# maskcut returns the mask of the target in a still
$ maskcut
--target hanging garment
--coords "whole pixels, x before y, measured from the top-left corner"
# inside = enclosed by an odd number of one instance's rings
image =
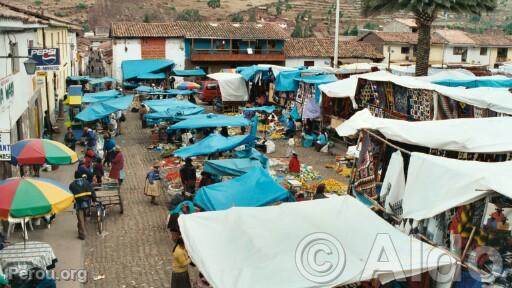
[[[370,137],[368,133],[364,132],[362,141],[362,145],[360,154],[358,160],[357,167],[357,171],[354,183],[356,192],[363,193],[370,197],[374,197],[376,193],[375,171],[375,167],[373,161],[373,145],[371,141]]]
[[[405,183],[404,164],[402,155],[400,151],[397,151],[392,154],[386,174],[382,184],[381,192],[380,197],[381,197],[381,201],[385,203],[385,208],[386,212],[395,214],[396,216],[400,217],[402,212],[401,205],[405,190]]]
[[[408,109],[408,103],[407,88],[393,84],[392,83],[392,88],[394,95],[394,107],[395,107],[394,111],[399,113],[402,114],[407,115]]]
[[[393,92],[393,86],[391,82],[386,82],[385,85],[385,93],[387,101],[387,109],[391,111],[395,111]]]

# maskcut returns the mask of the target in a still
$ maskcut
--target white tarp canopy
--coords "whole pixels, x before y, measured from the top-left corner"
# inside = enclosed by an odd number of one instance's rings
[[[180,216],[179,225],[188,251],[193,261],[213,287],[231,288],[246,287],[329,287],[348,284],[377,278],[384,283],[439,268],[453,268],[455,260],[440,250],[404,234],[389,224],[353,197],[347,195],[335,198],[284,204],[277,206],[254,208],[233,208],[228,210],[215,212],[204,212]],[[383,250],[386,255],[385,259],[381,258]]]
[[[207,75],[210,78],[218,81],[220,90],[221,92],[222,100],[227,102],[232,101],[248,101],[248,92],[245,80],[244,80],[240,74],[232,73],[215,73]]]
[[[369,110],[365,109],[355,114],[336,128],[337,133],[343,137],[354,135],[361,129],[377,130],[387,138],[396,141],[413,145],[417,145],[431,148],[465,152],[476,152],[485,153],[508,152],[512,151],[512,134],[508,132],[512,126],[512,117],[467,118],[431,121],[420,121],[414,122],[374,117]]]
[[[505,75],[482,76],[477,76],[469,70],[463,69],[445,69],[438,73],[437,73],[430,76],[418,77],[419,80],[431,82],[445,80],[484,80],[482,79],[489,80],[499,80],[508,79]]]
[[[449,87],[433,84],[427,81],[422,80],[418,78],[407,76],[397,76],[384,71],[355,75],[359,78],[374,81],[391,82],[397,85],[411,89],[423,89],[435,91],[452,99],[468,104],[502,113],[512,114],[512,93],[506,88],[498,88],[482,87],[471,89],[466,89],[462,87]],[[322,88],[325,85],[320,85],[320,89],[330,97],[337,94],[354,99],[357,87],[357,82],[347,82],[343,85],[339,87],[335,94]]]
[[[402,204],[403,212],[402,217],[418,220],[429,218],[452,208],[473,202],[484,197],[493,191],[512,198],[512,161],[492,163],[484,162],[459,160],[418,153],[412,153],[409,165],[404,196]]]

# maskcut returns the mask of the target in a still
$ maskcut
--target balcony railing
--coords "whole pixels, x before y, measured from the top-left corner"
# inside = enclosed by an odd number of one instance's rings
[[[284,61],[285,59],[284,51],[281,49],[193,49],[191,55],[191,60],[194,61]]]

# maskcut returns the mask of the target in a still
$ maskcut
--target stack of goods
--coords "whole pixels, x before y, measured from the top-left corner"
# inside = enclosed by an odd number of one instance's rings
[[[326,180],[322,180],[324,181],[320,182],[326,186],[326,190],[331,193],[335,193],[339,195],[343,195],[347,193],[348,185],[342,182],[332,179],[328,179]]]
[[[321,177],[318,172],[314,171],[312,167],[310,166],[301,165],[300,181],[304,183],[307,182],[316,181],[321,179]]]

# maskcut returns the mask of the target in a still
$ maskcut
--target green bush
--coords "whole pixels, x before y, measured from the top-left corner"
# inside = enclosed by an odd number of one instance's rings
[[[244,19],[243,15],[242,15],[238,13],[237,13],[233,15],[232,15],[230,20],[232,21],[230,22],[243,22],[244,20]]]
[[[55,12],[54,15],[58,17],[65,17],[66,15],[66,13],[59,11],[57,12]]]
[[[184,9],[184,10],[180,12],[177,16],[177,20],[179,21],[198,22],[202,20],[202,17],[197,9]]]
[[[86,4],[82,2],[80,2],[79,4],[78,2],[77,8],[80,9],[86,9],[88,8],[87,4]]]
[[[35,0],[34,3],[34,5],[39,6],[43,5],[42,4],[42,1],[40,0]]]

